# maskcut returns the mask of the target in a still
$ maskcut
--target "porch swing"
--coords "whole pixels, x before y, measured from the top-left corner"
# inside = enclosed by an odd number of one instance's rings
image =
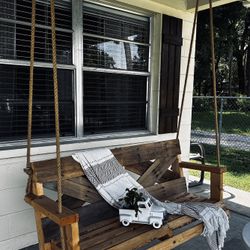
[[[53,63],[56,143],[56,159],[47,160],[35,162],[31,162],[31,143],[33,88],[33,74],[34,66],[36,1],[32,0],[31,58],[30,63],[28,131],[27,158],[27,165],[25,172],[29,175],[25,199],[34,209],[39,245],[39,249],[43,250],[58,249],[70,249],[74,250],[83,249],[136,249],[156,240],[157,245],[149,246],[148,249],[171,249],[202,233],[203,229],[203,222],[195,223],[196,219],[182,215],[173,215],[169,216],[167,223],[157,230],[145,225],[132,225],[128,227],[123,227],[119,224],[117,211],[106,203],[86,177],[80,165],[70,157],[60,157],[60,140],[57,72],[55,18],[54,0],[51,0],[52,59]],[[197,0],[187,66],[176,139],[166,141],[129,146],[110,149],[119,162],[128,170],[140,176],[138,182],[145,187],[148,192],[156,198],[162,201],[186,202],[187,201],[212,202],[222,206],[223,192],[223,174],[227,169],[220,166],[220,156],[218,136],[217,108],[216,103],[216,85],[214,61],[213,23],[212,16],[212,0],[209,0],[210,10],[210,17],[211,39],[215,119],[217,154],[217,166],[206,165],[180,161],[180,153],[179,134],[183,109],[192,49],[198,10],[199,0]],[[210,172],[211,176],[211,189],[210,199],[201,198],[187,192],[186,182],[183,173],[183,168],[200,170]],[[44,185],[51,182],[57,184],[58,201],[56,202],[44,195]],[[51,238],[51,230],[43,225],[45,220],[54,222],[49,224],[60,228],[60,238]],[[72,198],[63,206],[63,195]],[[177,233],[175,229],[183,229]],[[81,206],[85,203],[90,203],[89,205]],[[184,228],[187,223],[191,226]]]

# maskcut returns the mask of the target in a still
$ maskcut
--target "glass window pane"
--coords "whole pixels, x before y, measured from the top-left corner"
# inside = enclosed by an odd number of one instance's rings
[[[146,108],[147,104],[146,99],[146,95],[147,77],[141,76],[134,76],[114,74],[95,73],[89,72],[84,72],[84,134],[91,134],[116,131],[124,131],[142,129],[146,129]]]
[[[85,7],[83,9],[83,32],[86,33],[98,35],[107,37],[120,39],[137,42],[145,43],[149,43],[149,18],[145,18],[146,20],[144,21],[128,17],[128,13],[126,16],[125,12],[120,11],[116,11],[116,13],[112,12],[112,10],[101,10],[93,8],[93,9]],[[119,15],[117,12],[120,12]]]
[[[0,15],[6,16],[7,20],[0,20],[0,58],[6,59],[23,60],[30,60],[30,51],[31,29],[30,19],[31,15],[31,1],[17,0],[16,4],[13,3],[7,4],[0,0],[0,4],[3,8],[0,11]],[[44,25],[46,27],[36,27],[35,46],[35,61],[42,62],[52,62],[52,56],[50,22],[50,17],[49,0],[44,3],[37,1],[36,23]],[[71,3],[67,2],[66,6],[56,5],[56,19],[58,23],[56,25],[57,28],[67,28],[67,31],[56,31],[57,53],[57,62],[61,64],[72,64],[72,35],[71,31],[72,27],[71,19]],[[14,21],[22,21],[22,24],[13,22]],[[8,15],[14,11],[15,15]]]
[[[139,45],[130,43],[109,40],[105,39],[89,37],[84,37],[84,66],[103,68],[128,70],[135,71],[143,71],[148,72],[148,56],[149,50],[148,46]]]
[[[29,74],[29,67],[19,66],[0,65],[0,140],[26,139],[27,133],[28,94]],[[35,67],[34,74],[33,114],[33,138],[55,136],[54,113],[53,80],[52,69],[36,68]],[[59,103],[61,136],[74,135],[74,102],[72,97],[73,95],[73,72],[69,70],[58,70],[59,92]]]

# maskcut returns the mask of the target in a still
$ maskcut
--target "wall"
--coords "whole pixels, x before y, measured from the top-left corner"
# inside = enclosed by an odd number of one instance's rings
[[[25,167],[25,158],[26,149],[0,150],[0,250],[15,250],[37,243],[36,230],[33,215],[33,211],[23,200],[27,178],[23,171]],[[124,0],[115,2],[134,4],[138,7],[142,6],[146,9],[156,12],[174,16],[183,19],[183,41],[181,67],[181,82],[180,95],[182,94],[191,32],[193,15],[189,13],[185,13],[171,8],[166,7],[160,4],[139,0],[136,1],[132,0],[126,1]],[[145,134],[138,137],[131,134],[131,138],[115,139],[98,139],[90,141],[80,141],[73,143],[65,143],[61,148],[62,152],[62,156],[71,155],[73,151],[89,148],[101,147],[105,146],[112,147],[128,144],[157,141],[175,138],[175,134],[155,135]],[[188,81],[188,85],[180,137],[182,148],[182,159],[188,159],[190,138],[191,115],[193,82],[194,62],[193,56],[190,71],[190,76]],[[154,97],[153,101],[150,107],[152,113],[157,114],[159,90],[158,78],[159,74],[159,58],[153,56],[152,65],[154,69],[154,79],[157,84],[154,84],[151,93]],[[32,161],[50,158],[54,158],[55,146],[40,146],[32,149]],[[155,36],[153,46],[155,49],[154,53],[157,53],[157,48],[160,49],[160,36]],[[157,127],[157,116],[152,115],[150,126],[153,132]],[[160,18],[160,14],[156,18],[157,22],[155,23],[154,28],[160,30],[159,24]]]

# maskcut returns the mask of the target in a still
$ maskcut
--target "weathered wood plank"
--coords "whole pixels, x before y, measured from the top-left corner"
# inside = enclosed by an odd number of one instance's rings
[[[62,187],[63,193],[70,196],[86,202],[93,203],[100,200],[104,200],[103,199],[96,190],[91,184],[89,181],[85,184],[80,182],[75,181],[75,179],[72,179],[68,180],[64,180],[62,183]]]
[[[159,167],[159,166],[163,160],[164,159],[156,159],[151,165],[145,172],[138,180],[138,181],[141,185],[145,187],[148,186],[154,185],[155,181],[155,178],[151,179],[150,178],[151,176],[153,171],[158,167]]]
[[[158,239],[165,236],[170,236],[172,235],[172,231],[168,226],[164,225],[161,229],[162,230],[151,229],[151,230],[133,237],[128,238],[128,236],[126,237],[120,238],[120,241],[123,243],[117,244],[117,245],[110,248],[110,250],[120,250],[135,249],[143,246],[148,243],[149,243],[155,239]]]
[[[172,156],[172,155],[164,158],[158,159],[154,162],[144,174],[140,177],[138,181],[142,186],[146,187],[154,185],[166,172],[170,166],[175,160],[176,159],[176,155]]]
[[[216,201],[222,201],[223,199],[223,174],[221,173],[214,173],[212,172],[210,176],[210,184],[211,182],[210,189],[210,199]]]
[[[35,210],[34,212],[35,216],[36,226],[38,239],[39,245],[39,250],[44,250],[45,248],[45,241],[42,225],[42,220],[43,216],[41,212]]]
[[[81,249],[125,249],[134,249],[142,246],[148,243],[152,240],[161,238],[167,235],[172,235],[172,230],[179,228],[194,221],[196,219],[186,216],[178,216],[174,215],[169,217],[169,221],[159,229],[154,229],[150,226],[146,225],[138,225],[134,224],[127,228],[122,227],[122,229],[116,228],[112,230],[107,232],[105,235],[101,233],[101,234],[97,236],[98,241],[90,240],[92,241],[87,241],[87,245],[85,246],[86,240],[81,241]],[[110,234],[113,237],[109,237]],[[90,238],[92,237],[84,236]],[[96,236],[93,238],[96,239]]]
[[[120,163],[126,166],[129,165],[137,164],[151,160],[158,159],[164,157],[176,156],[180,153],[179,140],[170,140],[168,141],[151,143],[125,147],[117,148],[111,150]],[[56,169],[56,159],[48,160],[32,163],[33,181],[42,183],[52,181],[56,181],[57,172]],[[83,176],[84,174],[80,165],[71,157],[65,157],[61,158],[62,172],[62,179],[68,179]]]
[[[173,171],[168,169],[163,176],[159,179],[159,183],[160,183],[176,179],[180,178],[179,174]]]
[[[133,237],[141,233],[149,230],[149,227],[144,225],[134,224],[132,224],[128,227],[124,227],[120,225],[116,227],[109,231],[105,231],[102,233],[92,238],[86,239],[80,243],[81,247],[81,249],[89,249],[87,250],[94,249],[105,249],[110,248],[113,244],[116,245],[117,241],[116,240],[120,238],[118,237],[122,237],[126,234],[130,234],[130,237]]]
[[[79,215],[70,210],[64,207],[63,208],[62,213],[58,214],[58,206],[56,202],[52,200],[45,196],[39,196],[39,197],[32,195],[28,195],[26,196],[25,197],[25,201],[29,204],[37,211],[41,214],[44,215],[59,225],[63,226],[66,225],[74,223],[79,221]]]
[[[179,177],[184,177],[183,168],[180,168],[181,157],[179,154],[174,162],[173,161],[172,168],[171,167],[172,171],[179,175]]]
[[[162,158],[170,156],[175,156],[181,153],[180,150],[179,141],[177,140],[169,140],[167,141],[144,144],[132,146],[117,148],[112,150],[113,153],[120,163],[126,166],[127,165],[135,164],[148,161],[151,160]]]
[[[67,225],[65,226],[66,236],[66,242],[67,250],[80,250],[79,230],[78,223],[72,223],[74,224]]]
[[[172,249],[178,246],[195,237],[196,236],[200,235],[202,232],[204,227],[203,224],[199,224],[181,233],[174,236],[169,239],[165,240],[162,242],[152,247],[148,248],[148,250],[163,250]]]
[[[37,196],[43,196],[44,194],[43,184],[38,182],[33,182],[32,185],[32,193]]]
[[[130,171],[140,176],[152,165],[152,162],[150,161],[146,161],[148,162],[144,162],[130,165],[126,165],[126,170]]]
[[[170,181],[165,182],[160,184],[154,185],[147,188],[146,189],[148,192],[156,198],[160,200],[166,200],[171,196],[182,193],[186,193],[187,192],[186,181],[184,177]]]
[[[212,165],[201,164],[190,162],[180,162],[179,166],[182,168],[192,169],[197,170],[202,170],[206,172],[217,173],[224,173],[228,170],[227,169],[226,167],[219,167]]]

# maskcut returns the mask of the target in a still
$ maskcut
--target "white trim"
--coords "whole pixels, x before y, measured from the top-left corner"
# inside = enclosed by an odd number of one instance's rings
[[[4,65],[19,66],[30,66],[30,62],[25,60],[20,60],[4,59],[0,59],[0,64]],[[53,68],[53,67],[52,63],[40,62],[34,62],[34,66],[36,67],[43,68]],[[65,69],[74,70],[75,68],[75,66],[74,65],[62,64],[57,64],[58,69]]]
[[[84,118],[83,115],[83,74],[82,70],[83,64],[83,38],[82,34],[83,30],[82,9],[82,0],[73,0],[72,3],[72,27],[74,31],[73,36],[73,40],[72,44],[73,48],[73,62],[76,67],[74,83],[74,90],[73,88],[74,93],[75,115],[75,135],[78,137],[82,137],[83,135]]]

